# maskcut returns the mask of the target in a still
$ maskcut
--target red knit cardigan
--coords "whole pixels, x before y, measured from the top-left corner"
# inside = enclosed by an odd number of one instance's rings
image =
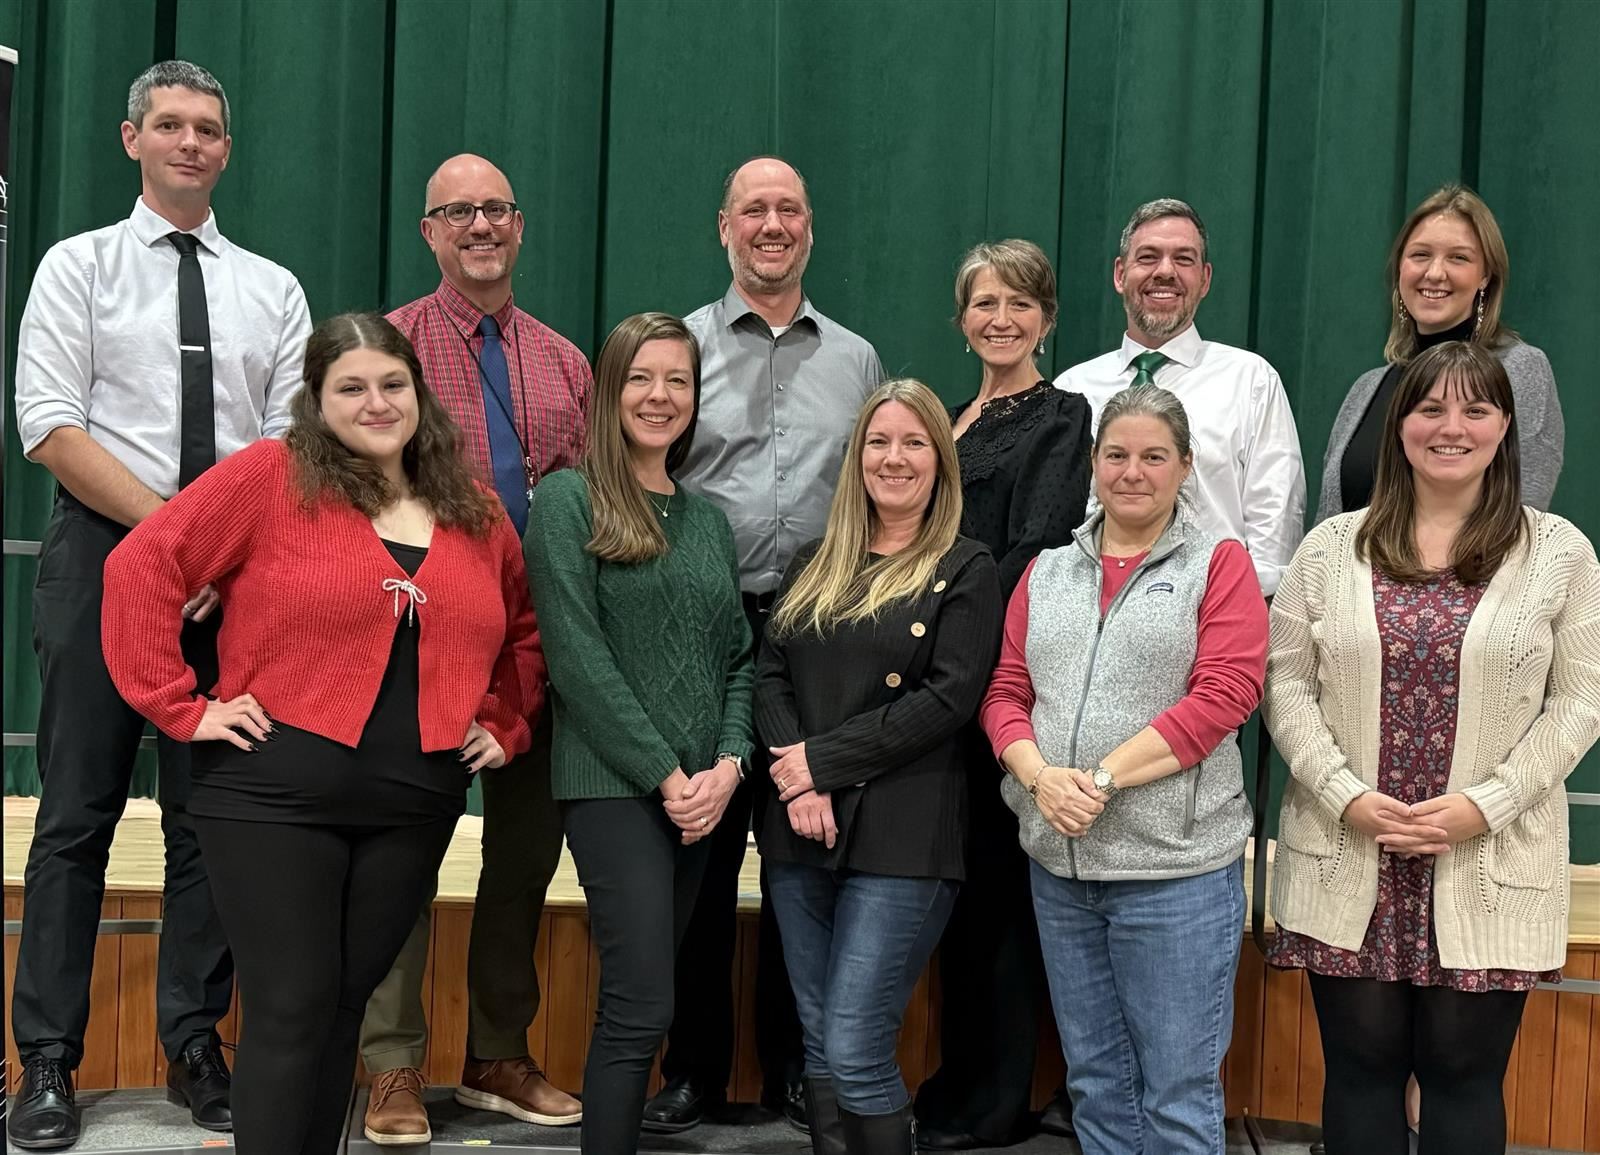
[[[290,454],[279,440],[262,440],[224,459],[130,532],[105,561],[102,636],[106,665],[119,692],[135,709],[176,740],[191,740],[205,710],[194,672],[184,661],[179,643],[182,606],[192,591],[215,582],[225,613],[218,639],[220,675],[214,694],[223,701],[250,692],[272,718],[355,748],[376,701],[401,613],[415,613],[419,624],[419,718],[422,747],[427,752],[458,748],[475,718],[511,756],[531,744],[530,723],[542,705],[545,670],[519,542],[509,519],[501,518],[485,539],[438,525],[422,565],[410,580],[382,543],[368,518],[353,506],[326,498],[308,510],[296,486]]]

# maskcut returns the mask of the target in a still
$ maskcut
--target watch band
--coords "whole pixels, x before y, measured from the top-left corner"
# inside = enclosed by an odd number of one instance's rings
[[[739,782],[745,782],[746,776],[743,758],[737,754],[726,750],[715,754],[714,763],[725,759],[734,762]]]

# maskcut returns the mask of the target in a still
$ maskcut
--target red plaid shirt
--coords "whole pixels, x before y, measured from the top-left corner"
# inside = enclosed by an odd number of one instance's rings
[[[593,382],[589,363],[572,343],[508,301],[494,316],[500,328],[511,384],[516,427],[537,479],[578,462],[584,447],[587,410]],[[485,413],[486,396],[475,356],[481,356],[482,340],[477,331],[483,312],[446,281],[433,293],[395,309],[387,318],[414,344],[428,385],[463,431],[464,447],[486,485],[495,486]]]

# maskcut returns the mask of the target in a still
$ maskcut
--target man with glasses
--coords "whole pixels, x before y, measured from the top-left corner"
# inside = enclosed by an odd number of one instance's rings
[[[465,450],[484,481],[494,486],[519,534],[525,531],[534,485],[547,473],[577,464],[582,452],[593,375],[578,348],[513,303],[512,276],[525,226],[506,175],[484,158],[465,153],[445,161],[428,181],[420,229],[443,274],[436,291],[394,310],[388,317],[413,342],[428,384],[462,430]],[[550,723],[547,711],[535,722],[532,749],[500,769],[482,771],[484,814],[482,861],[468,954],[469,1025],[465,1066],[455,1097],[459,1103],[546,1126],[580,1122],[580,1102],[549,1083],[527,1051],[526,1035],[541,1000],[534,953],[547,888],[559,861],[562,831],[550,784]],[[368,1140],[381,1145],[421,1144],[432,1138],[422,1096],[427,1030],[421,998],[430,931],[431,897],[393,968],[368,1003],[362,1030],[362,1057],[374,1079],[363,1126]]]
[[[101,573],[108,553],[129,531],[217,461],[264,436],[284,434],[311,324],[302,289],[291,272],[234,244],[220,232],[209,198],[230,158],[230,106],[215,77],[192,63],[170,60],[149,67],[131,85],[121,143],[141,170],[141,193],[126,220],[61,240],[47,252],[35,273],[19,333],[15,397],[19,440],[27,457],[48,469],[58,483],[54,508],[39,555],[31,612],[42,685],[36,750],[42,789],[25,877],[26,900],[11,1017],[23,1078],[9,1121],[9,1140],[26,1151],[71,1146],[82,1132],[71,1076],[82,1058],[108,851],[125,804],[144,720],[119,697],[106,670],[101,645]],[[158,741],[165,875],[156,987],[156,1028],[167,1059],[167,1097],[187,1106],[196,1125],[219,1132],[231,1129],[230,1078],[215,1028],[231,1004],[233,967],[189,814],[190,746],[160,735]],[[183,609],[182,648],[200,693],[215,683],[219,598],[210,585],[196,591]]]

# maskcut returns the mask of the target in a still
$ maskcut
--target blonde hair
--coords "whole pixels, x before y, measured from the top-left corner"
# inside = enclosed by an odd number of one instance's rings
[[[865,402],[851,434],[821,545],[780,600],[773,614],[771,628],[781,635],[808,629],[822,635],[841,625],[876,618],[884,606],[922,594],[932,583],[939,562],[957,541],[962,513],[962,496],[958,457],[947,411],[930,388],[915,379],[903,378],[884,382]],[[873,559],[869,548],[879,521],[863,477],[862,456],[869,426],[877,409],[891,401],[907,406],[925,427],[934,446],[937,463],[934,483],[917,537],[911,544],[891,556]]]
[[[688,455],[697,420],[701,386],[700,354],[696,339],[681,320],[666,313],[648,312],[627,317],[610,333],[597,359],[594,388],[588,413],[587,450],[579,468],[589,487],[593,533],[585,548],[603,560],[631,565],[665,555],[669,547],[658,517],[636,476],[621,420],[621,397],[630,367],[642,346],[650,340],[677,340],[687,345],[693,373],[694,408],[687,427],[669,447],[666,464],[669,474],[677,469]]]
[[[1475,233],[1489,281],[1482,291],[1482,322],[1470,337],[1473,342],[1491,349],[1518,339],[1518,335],[1501,323],[1501,313],[1509,272],[1509,258],[1504,240],[1493,213],[1478,195],[1463,185],[1445,185],[1423,200],[1408,216],[1392,244],[1386,271],[1392,299],[1391,328],[1383,351],[1387,362],[1404,365],[1418,353],[1418,336],[1414,319],[1403,309],[1399,289],[1400,267],[1406,245],[1417,228],[1429,217],[1449,212],[1465,220]]]

